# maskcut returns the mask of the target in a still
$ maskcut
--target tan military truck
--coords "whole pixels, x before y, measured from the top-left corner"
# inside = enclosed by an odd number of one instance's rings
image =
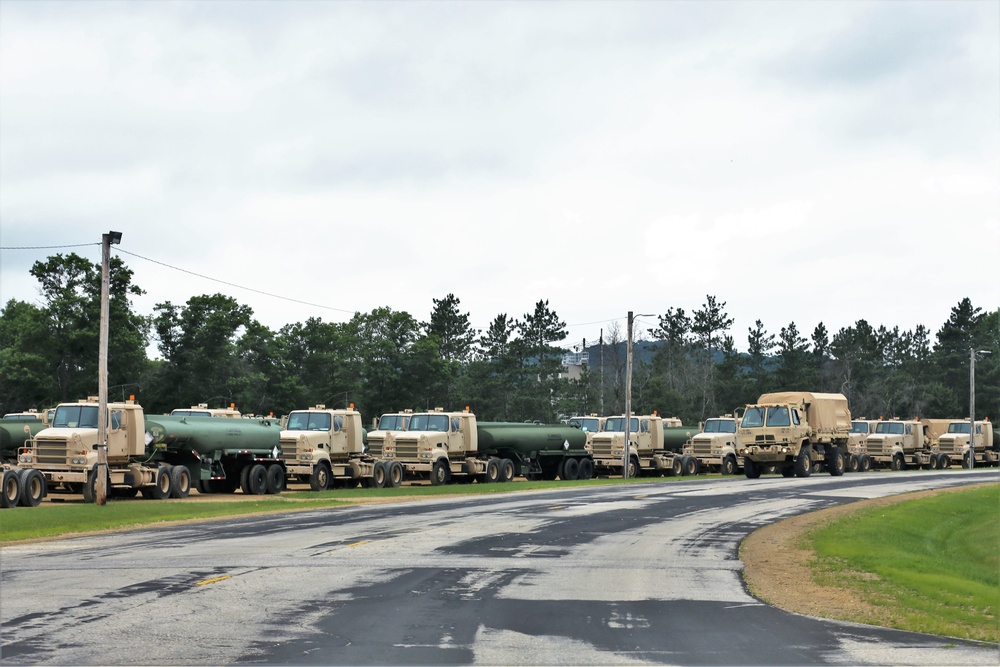
[[[684,455],[694,457],[698,460],[700,469],[717,471],[724,475],[736,475],[743,467],[743,458],[737,455],[738,444],[737,435],[737,418],[730,413],[719,417],[706,420],[702,426],[701,431],[693,436],[683,451]]]
[[[674,426],[666,426],[663,419],[656,413],[649,415],[632,415],[629,422],[629,447],[627,477],[632,478],[642,475],[697,474],[699,470],[697,458],[682,455],[683,447],[695,431],[676,424],[681,420],[670,418]],[[621,415],[607,418],[603,431],[593,436],[592,447],[596,474],[623,474],[625,463],[625,441],[626,417]]]
[[[947,431],[938,438],[939,453],[948,458],[948,467],[954,463],[960,462],[963,467],[968,468],[973,467],[969,443],[971,427],[969,420],[952,420],[949,424]],[[1000,444],[994,431],[992,424],[989,420],[975,422],[975,447],[974,466],[994,466],[1000,464]]]
[[[870,420],[863,417],[852,420],[848,443],[848,452],[849,458],[847,464],[849,472],[864,472],[870,470],[873,464],[867,453],[866,444],[868,436],[873,433],[879,420]]]
[[[867,455],[871,458],[874,467],[901,470],[908,468],[921,468],[938,469],[941,460],[937,452],[933,451],[931,441],[925,438],[925,426],[920,420],[906,420],[892,419],[877,422],[873,433],[868,436],[866,442]]]
[[[765,467],[774,466],[786,477],[809,477],[815,464],[824,464],[832,476],[839,476],[845,473],[851,418],[846,397],[841,394],[802,392],[782,392],[761,395],[756,404],[746,406],[737,434],[740,444],[739,452],[744,458],[744,472],[747,478],[759,478]]]
[[[569,418],[565,423],[576,427],[583,431],[586,435],[586,443],[585,447],[592,452],[592,443],[594,434],[602,432],[607,418],[598,416],[595,412],[585,416],[581,416]]]
[[[381,458],[386,439],[391,438],[392,434],[406,430],[413,412],[410,408],[401,412],[387,413],[378,418],[373,419],[372,430],[367,433],[367,453],[376,458]]]
[[[306,410],[291,411],[280,437],[281,456],[284,460],[288,479],[308,483],[313,491],[321,491],[335,486],[398,487],[403,480],[403,468],[398,462],[377,460],[365,453],[365,434],[360,413],[353,409],[328,409],[322,403]]]

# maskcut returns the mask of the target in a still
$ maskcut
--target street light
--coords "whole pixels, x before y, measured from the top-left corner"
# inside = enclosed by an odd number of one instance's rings
[[[975,459],[975,368],[976,354],[991,354],[991,350],[976,350],[970,347],[970,447],[968,457],[968,468],[973,470]]]
[[[633,321],[635,317],[651,317],[655,314],[646,314],[634,315],[632,311],[628,311],[627,336],[626,365],[625,421],[625,439],[623,457],[623,479],[628,480],[628,467],[630,448],[631,397],[632,369]]]
[[[98,460],[95,472],[95,504],[105,506],[107,497],[107,399],[108,387],[107,366],[109,327],[109,284],[110,244],[120,244],[122,232],[113,231],[102,235],[102,271],[99,340],[99,403],[98,426]]]

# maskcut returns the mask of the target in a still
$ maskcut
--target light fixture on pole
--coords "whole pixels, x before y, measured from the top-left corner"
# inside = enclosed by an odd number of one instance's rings
[[[970,433],[969,448],[967,468],[973,469],[975,462],[975,436],[976,432],[975,423],[975,368],[976,354],[991,354],[991,350],[976,350],[970,347]]]
[[[631,409],[632,360],[633,332],[633,322],[635,317],[653,317],[653,314],[646,314],[634,315],[632,310],[628,312],[627,331],[626,369],[625,404],[625,435],[623,457],[623,479],[627,480],[629,476],[630,441]]]
[[[121,232],[112,231],[102,235],[102,271],[99,338],[99,389],[98,438],[97,450],[98,460],[94,473],[94,498],[97,505],[105,505],[107,498],[107,479],[108,475],[107,464],[107,399],[108,387],[107,366],[109,327],[109,286],[110,244],[120,244],[122,236]]]

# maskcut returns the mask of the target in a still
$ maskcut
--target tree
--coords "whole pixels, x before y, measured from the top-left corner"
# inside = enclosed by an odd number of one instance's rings
[[[800,335],[796,325],[793,321],[786,327],[782,327],[779,334],[777,344],[779,360],[779,364],[774,374],[775,390],[780,391],[791,391],[814,387],[816,382],[814,370],[810,363],[810,356],[806,339]]]
[[[772,384],[771,378],[772,374],[769,365],[770,354],[775,345],[775,335],[767,333],[762,322],[758,319],[753,327],[748,329],[748,352],[749,356],[748,373],[748,388],[756,395],[755,399],[760,395],[769,391]]]
[[[22,411],[29,408],[45,409],[57,402],[60,391],[53,371],[58,363],[51,337],[46,314],[43,310],[29,303],[11,299],[0,313],[0,404],[8,411]]]
[[[462,314],[458,308],[460,301],[450,292],[443,300],[432,299],[434,306],[429,322],[425,326],[426,334],[437,337],[441,356],[450,361],[466,362],[470,357],[477,333],[469,321],[469,313]]]

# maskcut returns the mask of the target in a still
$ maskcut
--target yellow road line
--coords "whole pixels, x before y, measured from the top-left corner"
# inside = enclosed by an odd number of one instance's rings
[[[566,508],[566,506],[555,506],[548,508],[551,510],[555,510],[562,509]]]
[[[196,583],[196,586],[201,586],[213,583],[231,578],[230,575],[221,576],[204,580]]]
[[[346,545],[349,547],[354,547],[362,545],[367,544],[367,541],[361,541]]]

